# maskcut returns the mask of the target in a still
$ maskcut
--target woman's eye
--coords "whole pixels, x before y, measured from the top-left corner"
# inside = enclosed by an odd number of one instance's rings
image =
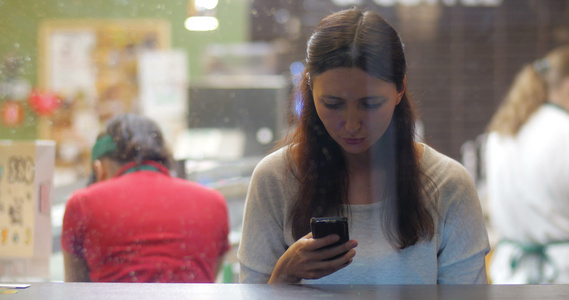
[[[337,103],[335,104],[334,104],[324,103],[324,106],[328,108],[338,108],[342,105]]]
[[[342,106],[343,102],[339,100],[331,99],[323,99],[322,102],[323,103],[325,107],[330,108],[338,108]]]
[[[379,101],[373,100],[375,101],[363,101],[361,104],[363,108],[369,109],[378,108],[382,106],[384,102],[385,101]]]

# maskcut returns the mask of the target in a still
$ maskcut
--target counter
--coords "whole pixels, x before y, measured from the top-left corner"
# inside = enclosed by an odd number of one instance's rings
[[[119,299],[123,300],[166,299],[267,299],[271,300],[290,299],[298,300],[303,299],[390,299],[450,299],[454,300],[483,299],[569,299],[569,285],[410,285],[402,286],[380,285],[278,285],[252,284],[193,284],[123,283],[32,283],[29,288],[19,290],[14,294],[0,295],[0,300],[9,299],[30,300],[40,299],[44,300],[77,299]]]

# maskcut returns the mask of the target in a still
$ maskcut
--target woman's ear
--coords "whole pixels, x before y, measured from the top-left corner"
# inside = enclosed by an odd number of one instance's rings
[[[403,81],[402,87],[400,91],[398,92],[396,105],[398,105],[400,102],[402,98],[405,93],[406,89],[406,76],[405,74]]]
[[[105,180],[106,176],[106,171],[102,164],[101,160],[95,160],[93,163],[93,170],[95,174],[96,183],[97,182],[99,182]]]

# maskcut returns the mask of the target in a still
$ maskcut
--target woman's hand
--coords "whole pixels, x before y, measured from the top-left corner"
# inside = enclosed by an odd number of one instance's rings
[[[353,260],[356,253],[354,248],[357,246],[357,241],[351,240],[341,245],[332,248],[320,249],[334,243],[339,240],[339,235],[333,234],[317,239],[313,239],[311,232],[291,245],[283,255],[278,260],[271,277],[268,283],[296,283],[303,279],[317,279],[329,275],[350,264]],[[332,260],[327,260],[345,252],[346,253]]]

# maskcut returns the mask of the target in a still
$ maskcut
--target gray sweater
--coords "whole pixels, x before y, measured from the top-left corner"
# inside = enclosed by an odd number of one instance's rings
[[[470,175],[459,163],[424,145],[424,152],[421,161],[421,167],[425,174],[435,183],[437,192],[430,195],[435,205],[432,212],[435,219],[435,236],[430,240],[420,242],[401,251],[395,250],[385,237],[380,218],[383,207],[381,202],[365,205],[350,205],[351,213],[349,227],[350,238],[359,241],[352,264],[332,274],[317,280],[304,280],[303,283],[328,284],[462,284],[487,283],[485,257],[490,248],[477,194]],[[292,235],[290,215],[298,188],[298,182],[287,166],[287,150],[283,148],[265,157],[255,169],[249,189],[245,206],[243,230],[238,255],[240,262],[240,281],[246,283],[267,283],[277,260],[295,240]]]

